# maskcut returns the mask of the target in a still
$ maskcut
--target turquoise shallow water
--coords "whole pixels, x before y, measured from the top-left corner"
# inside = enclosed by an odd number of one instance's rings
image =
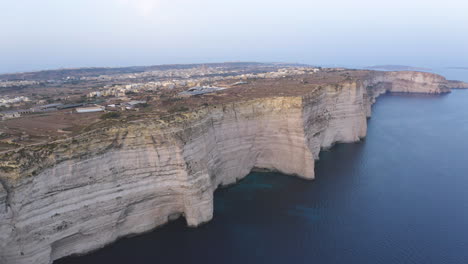
[[[64,259],[55,263],[260,263],[384,263],[459,264],[468,262],[468,91],[455,91],[449,95],[435,96],[409,95],[405,96],[383,95],[374,107],[373,116],[369,123],[368,137],[361,143],[336,145],[331,151],[322,152],[316,168],[317,180],[309,181],[274,173],[253,173],[237,185],[217,191],[215,195],[215,212],[213,221],[196,229],[186,228],[183,219],[176,221],[145,235],[123,239],[103,249],[86,256]]]

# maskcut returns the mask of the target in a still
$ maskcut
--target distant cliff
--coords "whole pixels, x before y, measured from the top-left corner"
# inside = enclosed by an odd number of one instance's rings
[[[468,89],[468,83],[467,83],[460,81],[449,80],[448,82],[447,80],[447,85],[452,89]]]
[[[189,226],[197,226],[213,218],[213,193],[218,186],[232,184],[246,176],[254,168],[268,169],[309,179],[314,179],[314,163],[322,149],[339,142],[355,142],[366,136],[366,118],[370,116],[371,106],[379,95],[386,92],[430,93],[435,94],[449,92],[453,83],[436,74],[413,72],[371,72],[361,79],[314,87],[300,96],[275,96],[212,106],[179,115],[170,119],[146,119],[92,131],[68,140],[23,148],[0,155],[0,262],[5,264],[20,263],[45,264],[72,254],[82,254],[101,247],[123,236],[145,232],[180,216],[184,216]]]

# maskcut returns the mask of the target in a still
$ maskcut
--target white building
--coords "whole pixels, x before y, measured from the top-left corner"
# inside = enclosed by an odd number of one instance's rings
[[[99,112],[103,111],[103,108],[98,106],[94,106],[90,107],[86,107],[76,108],[76,112],[79,113],[84,113]]]
[[[100,91],[93,91],[95,92],[90,92],[87,96],[91,98],[92,97],[101,97],[102,95]]]
[[[2,120],[12,119],[13,118],[17,118],[21,116],[21,115],[18,111],[14,110],[15,111],[6,111],[0,112],[0,116]]]

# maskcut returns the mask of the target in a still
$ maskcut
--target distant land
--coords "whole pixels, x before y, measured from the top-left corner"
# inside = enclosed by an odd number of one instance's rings
[[[459,70],[468,70],[468,67],[449,67],[446,69]]]
[[[433,70],[429,68],[417,67],[401,65],[374,65],[376,66],[370,66],[365,68],[368,69],[375,70],[394,71],[431,71]]]
[[[219,63],[210,63],[188,64],[174,64],[143,66],[115,67],[95,67],[73,68],[68,68],[45,70],[40,71],[24,72],[8,73],[0,74],[0,81],[34,80],[54,80],[65,79],[68,77],[80,78],[81,77],[95,77],[103,75],[133,74],[146,72],[170,70],[184,70],[196,67],[208,67],[212,68],[227,67],[234,69],[242,69],[248,67],[273,66],[277,67],[281,66],[285,67],[294,66],[308,66],[310,65],[295,63],[285,63],[275,62],[271,63],[251,62],[223,62]]]

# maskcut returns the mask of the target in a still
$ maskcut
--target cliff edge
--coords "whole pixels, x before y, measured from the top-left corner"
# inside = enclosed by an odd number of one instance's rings
[[[145,232],[180,216],[184,216],[189,226],[197,226],[213,218],[213,193],[218,186],[232,184],[246,176],[253,168],[263,168],[310,179],[314,179],[314,163],[321,149],[330,147],[337,142],[355,142],[366,136],[367,127],[366,120],[370,115],[372,105],[380,94],[388,92],[426,93],[437,94],[449,92],[453,83],[438,75],[418,72],[377,72],[367,71],[335,83],[308,86],[295,94],[277,95],[227,102],[176,115],[167,119],[144,119],[97,129],[69,139],[21,148],[0,155],[0,262],[5,264],[20,263],[46,264],[68,255],[85,253],[104,246],[123,236]]]

